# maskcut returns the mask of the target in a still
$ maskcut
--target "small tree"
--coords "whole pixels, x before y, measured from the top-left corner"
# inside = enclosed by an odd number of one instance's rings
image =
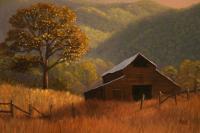
[[[52,68],[61,63],[66,62],[70,63],[73,61],[75,61],[81,57],[87,52],[88,48],[88,40],[86,36],[80,29],[76,24],[76,16],[73,11],[66,7],[61,7],[51,4],[38,3],[28,8],[18,10],[16,14],[11,17],[9,21],[12,26],[11,30],[8,32],[8,36],[5,43],[9,48],[9,50],[13,52],[13,56],[32,56],[37,57],[38,62],[42,68],[43,74],[43,89],[48,88],[48,73]]]
[[[177,77],[178,72],[176,68],[172,66],[167,66],[163,68],[165,69],[161,70],[168,76],[175,81],[176,80],[178,79],[176,79]]]

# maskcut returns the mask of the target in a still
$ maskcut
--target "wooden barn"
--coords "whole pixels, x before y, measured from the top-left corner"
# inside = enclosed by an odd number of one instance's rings
[[[158,96],[160,91],[170,94],[178,91],[181,89],[177,83],[176,83],[166,76],[161,73],[158,69],[156,64],[155,63],[151,61],[143,55],[139,53],[125,60],[119,64],[114,67],[110,70],[106,72],[102,75],[103,83],[99,86],[93,89],[88,90],[84,93],[86,101],[88,99],[93,99],[93,98],[105,100],[136,100],[134,101],[140,100],[143,94],[144,94],[146,99],[150,99],[154,97]]]

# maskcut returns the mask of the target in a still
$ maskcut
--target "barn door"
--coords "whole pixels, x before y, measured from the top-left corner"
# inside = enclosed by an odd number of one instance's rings
[[[137,101],[141,99],[143,94],[145,95],[145,99],[151,99],[152,97],[152,85],[135,85],[137,86],[133,86],[132,89],[132,93],[133,99]]]

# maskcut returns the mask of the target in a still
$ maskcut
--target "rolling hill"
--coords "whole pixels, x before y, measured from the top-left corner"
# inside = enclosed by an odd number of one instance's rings
[[[199,55],[198,52],[199,48],[198,44],[200,40],[198,37],[198,24],[200,20],[198,13],[200,6],[196,6],[186,9],[177,10],[166,7],[149,0],[142,0],[124,1],[116,2],[115,0],[108,3],[106,1],[98,2],[90,0],[57,0],[56,4],[66,5],[73,9],[77,13],[78,23],[88,36],[90,41],[90,46],[93,48],[91,52],[88,56],[93,57],[100,57],[111,61],[117,63],[139,51],[150,57],[158,63],[162,65],[177,64],[182,60],[186,58],[193,59],[199,59]],[[16,9],[28,6],[33,3],[39,2],[39,0],[19,0],[7,1],[3,0],[0,5],[0,41],[3,41],[9,28],[8,20],[11,15],[15,13]],[[155,0],[159,2],[162,4],[162,0]],[[44,2],[49,0],[43,0]]]
[[[113,3],[107,4],[81,1],[59,0],[53,3],[57,4],[66,5],[73,9],[77,14],[78,23],[81,27],[86,33],[89,37],[91,43],[91,47],[96,47],[103,41],[109,38],[112,34],[121,29],[126,27],[129,23],[140,19],[145,17],[148,16],[154,15],[165,11],[169,9],[151,1],[147,0],[141,0],[136,2],[128,3]],[[10,16],[15,13],[15,11],[19,8],[26,7],[33,3],[40,2],[39,0],[14,0],[12,1],[5,1],[0,4],[0,24],[1,22],[0,29],[0,41],[3,41],[9,28],[9,26],[8,21]],[[43,0],[43,2],[50,2],[47,0]]]
[[[172,64],[178,64],[184,59],[200,59],[200,53],[199,55],[200,48],[200,44],[199,46],[200,40],[199,36],[200,34],[200,29],[199,25],[200,21],[200,14],[199,16],[200,9],[200,5],[197,5],[190,8],[182,10],[173,10],[151,17],[147,17],[136,22],[131,23],[124,29],[117,33],[107,40],[96,49],[94,49],[94,53],[98,56],[114,61],[114,63],[117,63],[130,56],[131,56],[137,52],[141,52],[150,57],[162,66]]]

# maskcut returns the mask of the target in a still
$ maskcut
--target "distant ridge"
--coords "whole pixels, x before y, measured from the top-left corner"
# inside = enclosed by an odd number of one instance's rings
[[[96,55],[105,59],[111,60],[118,63],[130,56],[131,56],[138,52],[141,52],[155,60],[159,64],[163,65],[176,64],[180,63],[183,59],[200,59],[200,53],[199,55],[200,47],[200,36],[199,38],[200,32],[200,26],[199,28],[200,20],[200,4],[194,6],[187,9],[181,10],[171,10],[162,14],[151,17],[145,18],[141,20],[136,23],[131,23],[125,28],[103,43],[100,47],[95,50]]]

